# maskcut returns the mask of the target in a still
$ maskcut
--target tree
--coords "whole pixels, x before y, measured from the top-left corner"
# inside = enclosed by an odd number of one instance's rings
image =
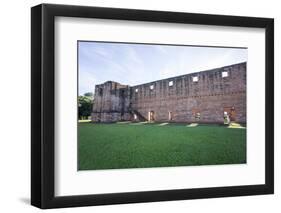
[[[87,119],[91,114],[93,101],[92,100],[92,95],[91,97],[89,96],[79,96],[78,99],[78,106],[79,110],[78,111],[78,115],[80,120],[85,119]]]
[[[93,93],[92,92],[88,92],[84,94],[84,96],[91,97],[93,97]]]

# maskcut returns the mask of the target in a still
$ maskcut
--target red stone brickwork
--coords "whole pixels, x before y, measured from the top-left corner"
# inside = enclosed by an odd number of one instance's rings
[[[185,122],[220,123],[224,123],[224,113],[230,115],[232,121],[242,123],[246,123],[246,62],[215,69],[178,76],[135,86],[122,85],[118,83],[110,81],[104,83],[96,86],[92,117],[92,121],[111,122],[126,120],[132,120],[141,121],[146,120],[164,122]]]

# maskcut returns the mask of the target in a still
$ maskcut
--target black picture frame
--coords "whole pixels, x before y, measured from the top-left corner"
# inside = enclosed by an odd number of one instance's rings
[[[45,209],[50,208],[85,206],[98,205],[130,203],[163,201],[204,198],[213,198],[220,197],[270,194],[274,193],[274,20],[270,18],[264,18],[233,16],[200,14],[172,12],[108,8],[96,7],[74,6],[46,4],[42,4],[31,8],[31,204],[37,207]],[[56,197],[54,194],[55,184],[54,156],[55,110],[54,60],[55,58],[54,49],[54,21],[57,16],[70,17],[93,18],[107,19],[170,23],[194,24],[207,25],[230,26],[260,28],[264,28],[266,33],[265,64],[265,89],[266,99],[265,113],[266,117],[265,140],[265,184],[258,185],[232,186],[205,188],[152,191],[121,193],[65,196]]]

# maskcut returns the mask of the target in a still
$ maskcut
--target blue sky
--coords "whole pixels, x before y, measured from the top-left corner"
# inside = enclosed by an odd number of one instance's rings
[[[103,83],[110,80],[131,86],[180,75],[196,72],[242,62],[247,61],[247,49],[239,48],[198,47],[190,46],[151,45],[140,44],[118,43],[92,42],[79,42],[79,62],[78,66],[79,70],[79,95],[89,92],[94,92],[95,85]]]

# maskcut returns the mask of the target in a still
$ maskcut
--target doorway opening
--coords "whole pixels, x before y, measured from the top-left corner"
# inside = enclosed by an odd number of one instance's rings
[[[201,119],[201,114],[199,109],[195,108],[193,108],[192,111],[193,120],[198,121]]]
[[[149,111],[148,114],[148,121],[155,121],[155,115],[154,111]]]
[[[224,121],[225,123],[229,123],[233,121],[236,121],[236,112],[234,107],[224,107],[224,113],[223,111]]]
[[[168,117],[169,121],[172,121],[173,117],[173,114],[170,110],[168,113]]]

